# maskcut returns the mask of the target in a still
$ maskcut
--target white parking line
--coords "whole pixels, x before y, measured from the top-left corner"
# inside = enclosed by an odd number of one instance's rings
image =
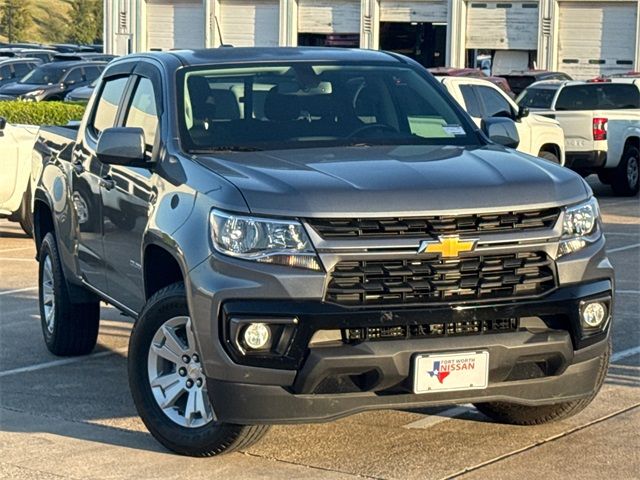
[[[435,425],[467,413],[477,413],[477,411],[471,404],[467,404],[448,409],[422,419],[415,421],[404,426],[404,428],[413,429],[424,429],[429,428]]]
[[[613,353],[610,358],[611,362],[613,362],[621,360],[640,353],[640,346],[636,346],[619,352]]]
[[[606,251],[608,252],[606,253],[612,253],[629,250],[635,248],[640,247],[640,243],[636,243],[636,244],[629,245],[621,247],[614,248]]]
[[[33,247],[16,247],[18,248],[14,248],[4,249],[0,250],[0,253],[4,253],[16,251],[27,250],[32,250],[35,248]]]
[[[617,289],[616,291],[615,289],[615,293],[622,294],[636,294],[636,295],[640,294],[640,290],[621,290]]]
[[[611,236],[609,235],[620,236],[625,236],[637,238],[640,237],[640,233],[617,232],[615,232],[605,231],[605,236]]]
[[[36,290],[39,288],[37,287],[29,287],[25,288],[17,289],[5,291],[0,292],[0,296],[7,295],[24,292]]]
[[[0,378],[21,373],[31,372],[52,367],[67,365],[90,359],[103,357],[119,353],[127,352],[127,347],[105,351],[94,354],[84,356],[69,358],[42,363],[0,372]]]
[[[24,262],[28,262],[36,264],[38,263],[32,258],[24,258],[6,257],[0,257],[0,261],[7,261]]]

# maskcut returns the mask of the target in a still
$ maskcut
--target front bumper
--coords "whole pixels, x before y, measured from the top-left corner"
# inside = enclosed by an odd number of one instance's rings
[[[446,306],[423,309],[356,311],[317,302],[238,301],[225,303],[224,316],[270,317],[296,316],[300,322],[290,347],[292,382],[281,385],[260,385],[247,382],[208,378],[208,388],[217,417],[222,421],[239,424],[316,422],[329,420],[371,409],[406,408],[447,403],[501,401],[532,405],[572,400],[590,395],[596,387],[597,375],[609,333],[609,321],[602,330],[585,338],[581,332],[578,313],[580,302],[589,299],[612,299],[612,283],[606,280],[562,288],[541,299],[459,307]],[[313,334],[319,330],[353,327],[373,327],[390,324],[403,325],[478,321],[498,318],[522,319],[517,330],[506,333],[443,336],[436,338],[372,341],[350,344],[308,345]],[[413,358],[420,353],[480,351],[489,351],[489,387],[482,390],[413,394]],[[236,362],[248,361],[235,357]]]

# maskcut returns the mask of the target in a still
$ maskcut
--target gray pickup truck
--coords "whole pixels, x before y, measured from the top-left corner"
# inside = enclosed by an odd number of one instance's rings
[[[228,48],[134,55],[113,61],[105,70],[78,129],[43,128],[34,150],[34,235],[38,253],[42,328],[47,347],[56,355],[84,355],[95,347],[99,326],[99,302],[104,300],[135,319],[128,355],[130,386],[135,405],[150,432],[165,446],[184,455],[207,456],[246,447],[260,438],[271,424],[328,421],[357,412],[470,402],[494,420],[527,426],[566,417],[586,408],[601,387],[609,362],[614,283],[597,204],[588,185],[576,174],[553,163],[516,152],[517,132],[512,119],[491,118],[479,130],[438,83],[417,63],[396,54],[360,50],[285,48]]]

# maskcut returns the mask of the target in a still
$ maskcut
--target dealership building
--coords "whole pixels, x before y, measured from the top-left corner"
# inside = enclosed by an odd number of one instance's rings
[[[237,46],[272,46],[321,45],[391,50],[411,56],[427,67],[448,66],[458,67],[479,66],[488,58],[493,60],[493,74],[501,74],[513,69],[534,68],[563,71],[578,79],[592,78],[599,75],[640,69],[640,17],[638,0],[274,0],[105,0],[105,51],[118,54],[154,50],[213,47],[223,44]]]

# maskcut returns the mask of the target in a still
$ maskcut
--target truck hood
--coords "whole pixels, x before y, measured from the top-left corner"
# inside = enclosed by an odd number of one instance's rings
[[[572,204],[586,199],[591,192],[580,176],[563,167],[495,145],[478,148],[439,146],[384,146],[285,150],[262,152],[229,152],[197,157],[199,163],[234,184],[244,196],[251,213],[290,217],[400,216],[516,210],[523,210]]]
[[[25,84],[15,83],[7,84],[0,88],[0,94],[12,96],[17,96],[22,95],[29,92],[42,89],[46,91],[52,88],[52,85]]]

